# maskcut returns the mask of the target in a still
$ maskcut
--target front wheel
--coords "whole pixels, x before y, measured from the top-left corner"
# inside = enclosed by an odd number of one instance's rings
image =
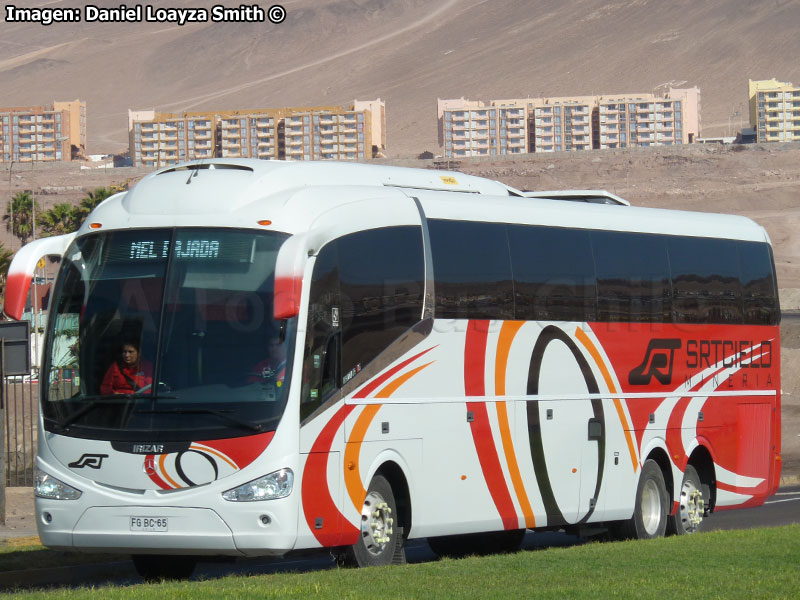
[[[699,531],[705,514],[706,499],[703,494],[703,487],[697,472],[692,465],[687,465],[684,474],[680,492],[679,507],[675,514],[669,518],[668,526],[669,532],[679,535],[695,533]]]
[[[361,524],[359,540],[345,552],[344,564],[361,567],[385,565],[405,562],[402,533],[397,522],[397,506],[391,486],[383,476],[377,474],[371,481],[361,512]]]
[[[669,500],[663,475],[659,466],[654,460],[646,460],[643,466],[637,488],[634,513],[631,519],[618,524],[614,536],[629,539],[650,539],[664,536],[666,528],[669,509]]]

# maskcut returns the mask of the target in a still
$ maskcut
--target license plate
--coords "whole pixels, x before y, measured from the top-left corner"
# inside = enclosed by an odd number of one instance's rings
[[[136,531],[159,532],[164,532],[168,531],[168,517],[144,517],[132,516],[130,519],[130,531]]]

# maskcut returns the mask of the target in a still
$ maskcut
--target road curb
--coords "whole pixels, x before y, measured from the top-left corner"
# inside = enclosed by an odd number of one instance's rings
[[[792,475],[788,476],[781,477],[779,486],[782,487],[796,485],[800,485],[800,475]]]

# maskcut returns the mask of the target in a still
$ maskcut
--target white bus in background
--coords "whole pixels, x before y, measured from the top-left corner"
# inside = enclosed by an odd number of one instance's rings
[[[358,566],[402,561],[405,540],[424,537],[442,555],[518,548],[525,530],[609,531],[616,536],[645,538],[696,531],[711,511],[761,504],[777,487],[780,473],[779,310],[770,242],[763,228],[746,218],[638,208],[602,199],[576,202],[534,197],[494,181],[449,172],[351,164],[214,160],[163,168],[101,204],[76,234],[40,240],[21,249],[10,268],[5,312],[20,316],[35,263],[43,254],[63,256],[51,305],[42,372],[36,492],[37,523],[43,544],[55,548],[129,553],[143,577],[187,576],[202,555],[281,555],[298,549],[329,548]],[[111,394],[103,387],[125,344],[134,346],[140,358],[135,390]],[[65,368],[80,374],[70,386],[58,380]]]

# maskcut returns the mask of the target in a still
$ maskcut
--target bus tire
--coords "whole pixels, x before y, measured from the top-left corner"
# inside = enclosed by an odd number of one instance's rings
[[[194,571],[197,563],[197,558],[190,556],[156,555],[133,555],[132,558],[137,573],[147,582],[155,582],[163,580],[180,579],[188,579]]]
[[[386,565],[405,562],[402,531],[399,526],[397,506],[391,486],[382,475],[376,475],[370,482],[361,512],[361,526],[359,540],[345,551],[344,564],[361,567]]]
[[[471,555],[482,556],[492,554],[513,553],[520,549],[526,529],[515,530],[459,535],[434,537],[428,538],[429,546],[434,553],[441,557],[461,558]]]
[[[635,506],[633,516],[627,521],[621,522],[616,529],[615,537],[626,539],[650,539],[664,536],[668,518],[670,500],[667,494],[664,478],[658,463],[649,458],[644,464],[641,472],[637,488]]]
[[[687,465],[684,473],[680,492],[679,505],[675,515],[671,515],[668,521],[668,532],[677,535],[691,534],[700,531],[706,508],[707,500],[704,494],[704,488],[697,472],[692,465]]]

